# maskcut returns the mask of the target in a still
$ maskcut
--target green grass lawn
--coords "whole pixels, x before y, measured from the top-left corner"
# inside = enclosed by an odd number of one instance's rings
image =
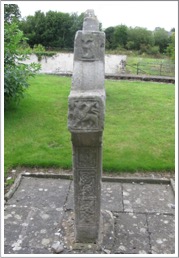
[[[168,84],[144,82],[120,81],[114,81],[106,80],[106,110],[105,125],[103,141],[103,167],[104,171],[122,172],[123,171],[133,172],[140,171],[174,171],[174,164],[174,85]],[[5,111],[4,126],[4,140],[5,144],[4,151],[5,175],[7,175],[8,170],[17,166],[48,167],[71,168],[72,164],[72,151],[71,147],[70,134],[67,127],[68,96],[70,92],[71,78],[46,75],[39,75],[34,78],[30,79],[30,86],[25,97],[18,106],[12,105],[9,109]]]
[[[168,58],[159,59],[155,58],[132,56],[127,56],[126,65],[126,72],[129,73],[133,74],[137,74],[137,63],[138,65],[138,74],[144,74],[156,76],[175,76],[175,67],[173,62]]]

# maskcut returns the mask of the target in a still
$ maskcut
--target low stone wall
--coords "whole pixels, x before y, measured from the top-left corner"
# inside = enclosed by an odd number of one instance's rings
[[[29,64],[33,62],[39,63],[41,64],[41,68],[40,73],[46,73],[51,74],[49,73],[56,74],[62,74],[60,73],[66,74],[64,73],[71,74],[73,71],[73,53],[59,53],[51,57],[49,57],[43,56],[41,60],[39,62],[37,55],[33,54],[30,55],[28,60],[24,61],[24,63]],[[123,67],[123,61],[126,61],[126,56],[124,55],[106,55],[105,58],[105,74],[120,74],[124,72]]]

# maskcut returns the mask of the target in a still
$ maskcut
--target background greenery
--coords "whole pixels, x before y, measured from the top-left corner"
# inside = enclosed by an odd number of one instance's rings
[[[4,103],[6,108],[10,101],[19,101],[23,97],[25,89],[29,86],[28,79],[30,76],[34,76],[36,72],[40,69],[40,64],[32,63],[28,65],[23,63],[27,56],[26,52],[22,53],[19,49],[22,44],[26,39],[23,34],[23,33],[15,22],[13,22],[14,18],[11,14],[11,12],[9,14],[5,12],[4,36]],[[10,12],[12,11],[12,6],[8,4]],[[18,16],[18,9],[14,9],[17,11],[14,15]]]
[[[84,13],[79,14],[75,13],[66,13],[50,11],[44,13],[39,10],[33,16],[21,17],[18,5],[12,4],[5,4],[5,21],[13,20],[13,21],[17,22],[20,29],[28,39],[28,43],[32,49],[36,45],[41,44],[48,50],[57,50],[55,51],[64,50],[73,51],[74,38],[77,30],[81,30],[82,28]],[[106,35],[106,50],[117,50],[119,55],[127,50],[131,52],[137,51],[137,54],[142,54],[144,53],[158,57],[162,54],[168,54],[174,61],[175,43],[175,28],[171,28],[170,33],[163,28],[156,26],[155,30],[151,31],[142,27],[128,27],[125,25],[121,24],[114,27],[103,28],[100,22],[100,30],[104,31]]]
[[[103,141],[103,165],[104,171],[111,171],[115,172],[126,171],[132,172],[139,171],[174,171],[174,84],[155,83],[149,82],[115,81],[106,80],[106,108],[105,125]],[[9,169],[18,166],[71,168],[72,164],[72,152],[71,147],[70,134],[67,129],[67,109],[68,97],[70,90],[71,78],[46,75],[39,75],[29,80],[30,86],[24,99],[17,105],[12,103],[8,110],[5,111],[5,146],[4,150],[5,158],[5,174],[7,175]]]
[[[175,66],[173,62],[167,58],[153,58],[145,56],[127,56],[126,62],[125,73],[128,74],[141,74],[159,76],[175,76]]]

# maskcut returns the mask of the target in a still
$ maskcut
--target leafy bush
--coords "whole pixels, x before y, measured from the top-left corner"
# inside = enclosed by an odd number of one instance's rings
[[[153,55],[157,57],[158,56],[160,55],[159,48],[159,46],[152,46],[154,47],[150,47],[148,51],[149,56],[150,55]]]
[[[175,61],[175,33],[173,32],[170,38],[170,42],[167,48],[167,53],[171,58],[171,60]]]
[[[34,75],[40,68],[40,64],[33,63],[29,65],[23,64],[23,60],[28,59],[27,53],[23,53],[19,51],[20,46],[26,39],[23,34],[23,32],[19,30],[17,23],[10,23],[6,22],[4,28],[4,96],[5,108],[9,102],[13,100],[18,101],[24,96],[25,89],[29,86],[28,79],[29,77]]]
[[[33,48],[34,52],[45,52],[45,47],[40,44],[35,44]]]

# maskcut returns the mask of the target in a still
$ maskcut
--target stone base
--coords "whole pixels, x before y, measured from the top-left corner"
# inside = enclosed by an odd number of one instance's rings
[[[68,250],[77,250],[84,251],[88,250],[93,251],[99,251],[101,250],[107,253],[109,249],[110,251],[112,247],[114,242],[114,220],[113,215],[110,211],[106,210],[102,210],[101,213],[101,220],[99,236],[98,241],[95,243],[80,243],[75,241],[74,220],[74,212],[72,211],[68,211],[66,212],[62,222],[62,232],[63,239],[60,239],[65,245]]]

